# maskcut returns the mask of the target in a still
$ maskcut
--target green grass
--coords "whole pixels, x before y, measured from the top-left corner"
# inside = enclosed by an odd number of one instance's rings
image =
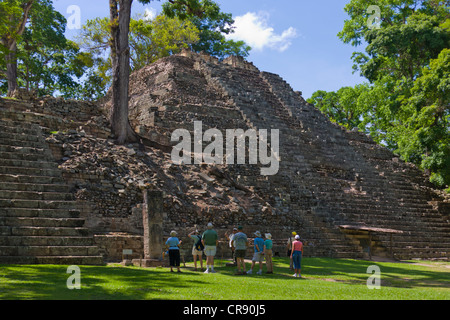
[[[69,290],[66,285],[67,279],[72,275],[67,273],[67,266],[51,265],[0,265],[0,299],[70,300],[86,300],[131,299],[135,300],[152,299],[175,300],[355,300],[450,300],[450,263],[422,262],[393,263],[338,259],[316,258],[303,258],[303,279],[293,278],[286,258],[275,258],[275,275],[256,275],[234,276],[235,267],[226,267],[224,262],[216,262],[217,274],[206,274],[192,271],[192,263],[188,263],[181,274],[169,272],[168,268],[153,268],[123,267],[119,265],[97,266],[81,266],[81,290]],[[381,290],[369,290],[366,284],[370,274],[366,273],[369,265],[378,265],[381,270]]]

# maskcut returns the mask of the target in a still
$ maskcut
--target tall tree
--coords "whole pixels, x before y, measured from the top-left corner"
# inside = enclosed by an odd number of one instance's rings
[[[449,112],[448,85],[450,81],[448,48],[450,47],[450,0],[384,0],[376,2],[380,9],[380,28],[372,28],[369,22],[372,12],[368,8],[375,3],[370,0],[350,0],[345,9],[350,18],[344,22],[344,27],[338,35],[343,42],[357,47],[364,42],[367,44],[365,52],[355,52],[352,57],[355,64],[353,68],[370,82],[366,86],[367,90],[359,92],[355,89],[354,103],[343,103],[341,89],[336,93],[317,91],[309,101],[330,113],[330,118],[339,120],[349,107],[359,114],[360,122],[338,121],[351,127],[357,127],[369,134],[379,143],[383,144],[406,160],[429,172],[431,181],[441,188],[450,185]],[[330,105],[335,108],[323,108]]]
[[[237,55],[247,57],[251,48],[242,41],[227,40],[225,36],[234,32],[234,20],[231,14],[222,12],[219,5],[215,2],[210,0],[203,0],[202,4],[205,9],[205,14],[200,16],[196,15],[189,15],[186,9],[178,3],[171,1],[164,3],[163,8],[165,15],[172,17],[178,16],[183,19],[188,19],[193,22],[200,32],[200,37],[199,41],[190,47],[195,52],[204,52],[216,57],[222,59],[230,55]]]
[[[35,1],[28,15],[28,21],[20,37],[17,37],[15,55],[15,73],[14,82],[19,86],[37,90],[39,95],[51,95],[56,92],[65,96],[72,96],[79,84],[74,79],[83,75],[89,63],[88,54],[80,52],[78,47],[74,42],[67,40],[65,36],[66,24],[66,18],[53,8],[52,1],[46,0]],[[11,92],[8,87],[9,77],[0,77],[0,94]],[[7,50],[1,50],[0,55],[6,61],[9,53]],[[0,24],[5,30],[9,27],[2,22]]]
[[[17,43],[25,30],[26,24],[28,21],[30,11],[35,1],[36,0],[30,0],[26,1],[20,0],[5,0],[0,3],[0,23],[2,27],[2,31],[0,40],[1,50],[5,53],[6,75],[8,83],[8,96],[11,96],[17,87]]]
[[[128,117],[128,95],[130,71],[130,59],[129,36],[132,0],[109,0],[110,12],[111,53],[112,67],[112,105],[110,113],[110,120],[112,131],[116,136],[119,144],[138,140],[137,135],[131,127]],[[191,16],[203,17],[209,10],[210,0],[167,0],[171,3],[177,6],[178,17],[183,18]],[[148,4],[152,0],[138,0],[144,4]]]
[[[187,48],[199,40],[199,31],[191,21],[187,20],[182,21],[177,18],[170,18],[164,15],[159,15],[152,20],[139,15],[137,17],[130,20],[129,40],[130,54],[130,68],[131,72],[138,70],[156,61],[157,59],[181,52],[182,48]],[[85,81],[85,85],[93,85],[98,87],[99,97],[103,96],[106,91],[111,85],[111,74],[110,35],[109,31],[110,27],[110,22],[109,18],[97,18],[92,20],[88,20],[82,28],[81,33],[76,40],[84,50],[91,55],[95,65],[90,71],[89,79]],[[89,99],[92,94],[90,90],[85,92],[89,95]],[[103,79],[99,84],[98,79]]]

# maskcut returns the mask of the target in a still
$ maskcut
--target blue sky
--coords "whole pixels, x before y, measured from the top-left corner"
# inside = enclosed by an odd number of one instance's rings
[[[236,31],[233,37],[244,40],[253,47],[247,60],[252,62],[262,71],[272,72],[278,74],[286,80],[295,90],[302,91],[305,98],[309,98],[313,92],[320,89],[329,91],[336,90],[344,86],[352,86],[365,81],[357,74],[352,74],[352,65],[351,56],[352,52],[363,50],[363,48],[355,48],[343,43],[338,39],[337,34],[342,28],[347,16],[343,9],[348,0],[326,0],[322,1],[294,0],[216,0],[220,5],[223,12],[231,13],[236,21]],[[82,25],[87,19],[109,16],[108,0],[54,0],[54,7],[68,19],[73,15],[73,11],[68,11],[71,5],[79,6]],[[155,1],[145,6],[135,0],[133,6],[133,14],[148,12],[159,13],[162,1]],[[67,37],[72,38],[78,31],[74,29],[67,32]]]

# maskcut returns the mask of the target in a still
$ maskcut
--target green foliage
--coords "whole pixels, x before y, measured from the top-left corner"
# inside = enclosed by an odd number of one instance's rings
[[[74,79],[82,77],[87,67],[91,65],[90,61],[85,53],[80,53],[77,45],[73,41],[68,41],[65,37],[66,19],[59,12],[55,11],[52,5],[52,1],[46,0],[42,0],[34,2],[29,14],[29,20],[22,35],[17,38],[17,46],[18,82],[19,86],[37,90],[39,95],[52,95],[56,93],[66,96],[71,96],[79,85]],[[0,79],[0,89],[2,94],[6,94],[7,89],[6,82],[6,78]],[[8,27],[0,20],[0,25],[4,28]],[[1,50],[0,53],[3,57],[7,51]],[[20,14],[18,10],[16,14]]]
[[[402,126],[398,130],[402,131],[398,134],[399,148],[399,152],[406,159],[411,161],[417,158],[417,163],[424,169],[429,170],[432,174],[430,180],[440,187],[443,187],[450,182],[450,49],[444,49],[438,57],[439,58],[431,60],[430,67],[423,67],[422,76],[416,80],[411,90],[411,96],[403,103],[403,109],[401,114],[405,116]]]
[[[368,85],[359,85],[355,87],[344,87],[335,92],[328,92],[320,90],[315,92],[309,100],[308,98],[308,102],[313,104],[332,121],[349,129],[357,128],[361,125],[362,121],[361,117],[363,112],[360,100],[360,97],[369,90]]]
[[[199,41],[191,45],[191,49],[196,52],[204,52],[221,59],[231,55],[237,55],[247,57],[251,48],[242,41],[226,40],[225,36],[233,32],[233,27],[234,21],[231,14],[222,12],[219,5],[213,1],[209,0],[204,0],[200,1],[193,1],[195,10],[189,10],[189,8],[180,4],[180,2],[167,2],[163,4],[164,14],[170,17],[179,17],[180,19],[192,21],[199,31]]]
[[[357,127],[372,136],[375,141],[383,144],[406,160],[411,162],[430,173],[431,181],[440,188],[450,184],[449,116],[450,102],[449,50],[450,44],[450,13],[448,9],[450,1],[428,0],[382,0],[375,3],[381,8],[381,21],[380,28],[370,28],[367,24],[370,14],[367,9],[374,2],[369,0],[352,0],[344,7],[350,18],[345,21],[343,29],[338,35],[343,42],[358,46],[366,42],[366,53],[354,52],[352,58],[355,64],[353,69],[369,80],[369,84],[359,85],[352,89],[343,88],[336,92],[316,91],[309,101],[314,104],[334,121],[350,129]],[[354,115],[358,115],[360,121],[350,121]]]
[[[131,71],[135,71],[156,61],[157,59],[181,52],[181,50],[198,41],[198,30],[192,22],[188,21],[183,21],[177,18],[171,18],[161,15],[152,20],[147,20],[140,16],[130,21],[129,43],[130,49],[130,65]],[[93,67],[89,72],[82,93],[84,99],[95,99],[105,94],[110,85],[111,77],[110,40],[110,22],[108,18],[97,18],[87,21],[83,27],[80,35],[77,40],[79,44],[91,58],[93,63]]]

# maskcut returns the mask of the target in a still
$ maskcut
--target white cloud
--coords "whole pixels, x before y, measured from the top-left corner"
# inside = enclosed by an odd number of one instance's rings
[[[157,12],[156,9],[149,7],[151,8],[147,8],[145,9],[144,18],[146,20],[152,20],[157,16]]]
[[[291,27],[285,30],[280,34],[276,34],[274,29],[268,25],[269,14],[265,12],[253,13],[255,12],[249,12],[244,15],[235,18],[235,31],[227,37],[230,39],[237,40],[243,40],[254,49],[261,51],[267,47],[282,52],[288,49],[292,43],[292,39],[297,38],[297,31],[295,28]]]

